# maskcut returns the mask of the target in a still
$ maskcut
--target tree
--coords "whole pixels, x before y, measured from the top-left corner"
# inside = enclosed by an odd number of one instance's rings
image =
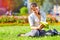
[[[23,0],[13,0],[12,3],[13,8],[16,9],[21,5],[23,4]]]
[[[51,2],[55,5],[57,4],[60,5],[60,0],[48,0]]]
[[[42,5],[44,1],[45,0],[30,0],[31,4],[33,2],[37,3],[37,4],[39,7],[42,6]]]
[[[42,10],[44,10],[47,14],[48,12],[53,6],[53,2],[52,4],[49,0],[45,0],[42,6]]]
[[[14,10],[15,9],[19,7],[17,6],[20,6],[23,2],[23,0],[3,0],[4,2],[3,1],[4,5],[5,6],[10,10]],[[6,5],[7,5],[8,6],[6,6]]]

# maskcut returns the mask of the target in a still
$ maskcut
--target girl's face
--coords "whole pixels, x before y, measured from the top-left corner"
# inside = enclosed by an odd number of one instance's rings
[[[35,13],[39,13],[37,12],[39,11],[37,7],[35,7],[31,6],[31,10]]]

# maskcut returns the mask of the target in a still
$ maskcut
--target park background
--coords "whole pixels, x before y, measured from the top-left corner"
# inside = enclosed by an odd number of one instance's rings
[[[30,31],[31,30],[28,22],[28,17],[30,13],[30,4],[33,2],[37,3],[38,7],[39,5],[40,10],[42,10],[46,13],[47,17],[47,20],[46,20],[49,24],[49,29],[53,29],[54,28],[58,30],[59,32],[60,30],[60,0],[0,0],[0,40],[59,40],[60,38],[60,36],[56,35],[58,36],[50,36],[36,37],[17,37],[18,34],[22,33],[26,33]],[[8,15],[7,13],[8,11]],[[46,30],[48,30],[47,28]],[[12,12],[9,12],[10,11]],[[26,29],[27,29],[27,30],[26,31]]]

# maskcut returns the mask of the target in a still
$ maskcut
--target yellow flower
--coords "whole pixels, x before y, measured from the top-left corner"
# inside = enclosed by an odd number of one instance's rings
[[[46,27],[44,28],[49,28],[49,24],[46,22],[40,22],[40,24],[42,24]]]

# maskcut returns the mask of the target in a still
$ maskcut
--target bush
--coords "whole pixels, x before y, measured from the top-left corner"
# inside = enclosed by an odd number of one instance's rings
[[[14,20],[13,16],[2,16],[2,18],[0,18],[0,23],[10,23],[15,22],[15,18]]]
[[[20,10],[20,14],[22,15],[26,15],[28,12],[28,11],[27,7],[22,7]]]
[[[2,17],[0,17],[0,23],[29,23],[27,22],[28,19],[27,18],[24,18],[23,16],[2,16]],[[21,17],[23,17],[21,18]]]

